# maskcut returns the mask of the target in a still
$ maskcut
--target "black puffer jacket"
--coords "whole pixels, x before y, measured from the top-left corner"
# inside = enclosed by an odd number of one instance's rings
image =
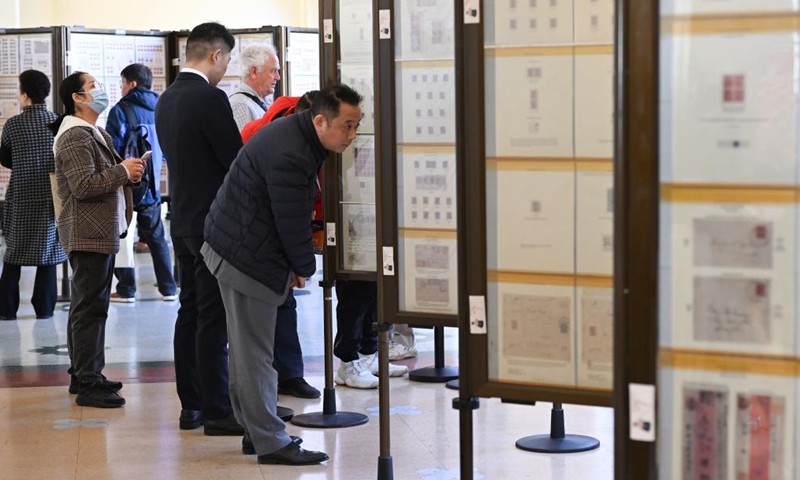
[[[310,277],[316,270],[311,233],[311,215],[316,197],[317,173],[328,153],[321,144],[312,122],[311,111],[276,120],[260,130],[240,151],[216,196],[205,222],[204,236],[207,243],[221,256],[235,268],[279,294],[283,293],[288,281],[290,270],[301,276]]]

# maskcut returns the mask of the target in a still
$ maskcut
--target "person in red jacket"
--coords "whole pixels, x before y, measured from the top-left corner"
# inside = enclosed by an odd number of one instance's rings
[[[295,396],[301,398],[318,398],[320,394],[319,390],[308,384],[304,378],[304,368],[301,348],[297,331],[297,324],[296,301],[291,289],[286,300],[278,309],[278,319],[275,340],[274,360],[273,365],[277,371],[279,379],[278,394]],[[289,97],[283,96],[276,99],[261,118],[248,123],[244,126],[241,132],[243,142],[247,143],[261,128],[278,118],[301,112],[308,109],[317,91],[311,91],[300,97]],[[321,194],[318,180],[317,199],[315,206],[315,224],[319,223],[321,231]]]

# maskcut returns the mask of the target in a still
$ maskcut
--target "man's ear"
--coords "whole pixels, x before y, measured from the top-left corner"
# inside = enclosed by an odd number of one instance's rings
[[[222,55],[222,53],[221,49],[217,49],[211,53],[211,59],[214,64],[220,63],[220,59]]]
[[[321,130],[323,127],[327,122],[325,118],[322,114],[318,114],[314,117],[313,122],[317,130]]]

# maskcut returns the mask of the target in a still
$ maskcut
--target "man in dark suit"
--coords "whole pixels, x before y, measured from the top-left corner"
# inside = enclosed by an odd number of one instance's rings
[[[204,424],[205,435],[243,435],[244,431],[234,417],[229,396],[226,315],[217,281],[207,268],[200,252],[203,242],[204,222],[214,198],[242,144],[227,96],[217,85],[226,72],[235,40],[225,27],[217,23],[205,23],[195,27],[189,35],[186,47],[186,65],[174,82],[161,96],[156,109],[156,129],[169,169],[169,187],[172,198],[171,234],[181,282],[180,303],[174,337],[174,354],[177,388],[182,407],[179,423],[181,429],[194,429]]]

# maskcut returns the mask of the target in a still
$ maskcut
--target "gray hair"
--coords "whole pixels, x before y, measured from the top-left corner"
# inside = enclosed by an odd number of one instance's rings
[[[278,56],[275,48],[272,44],[264,43],[258,43],[249,45],[241,50],[239,57],[242,78],[246,78],[248,75],[251,67],[256,67],[258,72],[262,71],[270,55]]]

